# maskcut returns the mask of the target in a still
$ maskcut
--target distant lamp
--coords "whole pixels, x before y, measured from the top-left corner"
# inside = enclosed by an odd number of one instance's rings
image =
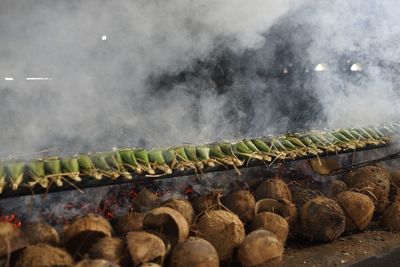
[[[107,40],[107,36],[106,35],[102,35],[101,38],[102,41],[106,41]]]
[[[52,80],[52,78],[46,77],[29,77],[25,78],[25,80],[30,81],[45,81]]]
[[[317,64],[315,68],[315,71],[318,72],[322,72],[327,70],[327,65],[322,63],[318,64]]]
[[[286,67],[284,67],[283,70],[283,74],[288,74],[289,73],[289,69]]]
[[[353,72],[361,72],[362,70],[362,65],[359,63],[354,63],[356,64],[352,64],[350,70]]]

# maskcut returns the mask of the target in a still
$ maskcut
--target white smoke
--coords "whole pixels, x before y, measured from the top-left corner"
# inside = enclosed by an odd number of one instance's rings
[[[359,0],[347,1],[316,1],[308,4],[310,16],[304,16],[304,23],[315,26],[311,30],[313,37],[307,50],[307,56],[314,62],[334,62],[341,59],[350,63],[344,66],[349,74],[351,64],[359,63],[362,68],[362,72],[345,75],[343,70],[334,65],[315,80],[316,89],[315,93],[323,106],[326,118],[324,122],[327,127],[348,127],[354,125],[371,125],[398,120],[400,108],[399,104],[398,69],[397,62],[399,62],[398,43],[400,39],[400,20],[398,16],[400,5],[399,1],[363,1]],[[353,80],[349,78],[352,74]]]
[[[60,148],[54,153],[74,153],[105,149],[115,146],[164,146],[190,142],[195,143],[315,128],[373,124],[396,119],[399,109],[397,87],[399,24],[397,13],[399,6],[396,0],[383,1],[329,1],[238,1],[143,0],[129,1],[66,1],[32,0],[19,3],[9,0],[0,2],[0,75],[15,79],[0,81],[0,124],[2,128],[0,139],[1,154],[30,152],[52,147]],[[345,73],[341,61],[354,63],[361,63],[361,73]],[[26,81],[25,77],[48,77],[53,79],[42,81]],[[322,63],[326,71],[314,72],[315,65]]]
[[[262,34],[282,15],[290,10],[293,0],[249,1],[230,0],[226,1],[156,0],[116,1],[30,1],[18,2],[6,0],[0,2],[0,33],[2,37],[0,48],[0,76],[13,77],[14,81],[1,82],[1,104],[5,109],[0,116],[0,124],[4,125],[0,143],[2,154],[34,151],[52,146],[61,147],[60,151],[77,152],[98,149],[109,149],[115,145],[137,145],[140,138],[148,139],[152,145],[176,144],[185,141],[195,142],[213,136],[216,130],[213,116],[220,113],[220,108],[227,99],[207,93],[200,93],[200,99],[178,90],[164,96],[149,93],[149,76],[156,76],[165,72],[176,73],[190,67],[193,61],[209,57],[211,52],[219,45],[223,45],[237,52],[259,47],[266,41]],[[200,132],[188,114],[194,101],[205,101],[200,107],[202,119],[206,121]],[[24,77],[51,77],[51,81],[26,81]],[[193,84],[192,89],[201,91],[210,84]]]

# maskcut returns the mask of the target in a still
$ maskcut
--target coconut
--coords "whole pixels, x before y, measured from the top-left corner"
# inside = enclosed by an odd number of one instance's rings
[[[273,233],[269,231],[259,229],[261,230],[256,230],[247,235],[244,239],[238,250],[237,257],[242,267],[264,267],[281,266],[284,249],[283,245]]]
[[[390,186],[389,197],[389,201],[391,202],[395,201],[396,195],[398,194],[400,186],[400,170],[396,169],[398,170],[392,170],[390,173],[391,177],[390,178]]]
[[[270,212],[261,212],[256,215],[251,225],[251,230],[256,230],[260,229],[267,230],[271,232],[276,235],[279,241],[283,244],[285,244],[289,231],[289,227],[288,223],[284,218],[277,214]]]
[[[390,172],[390,183],[397,188],[400,188],[400,170],[398,169],[396,170],[394,170]]]
[[[15,252],[24,248],[28,245],[27,241],[21,230],[14,225],[9,222],[5,221],[0,221],[0,258],[2,258],[6,256],[10,253],[11,253]]]
[[[195,213],[193,208],[190,202],[186,200],[182,199],[170,199],[168,200],[162,204],[162,206],[171,208],[179,212],[183,215],[187,222],[189,226],[192,225],[195,217]]]
[[[257,201],[261,199],[269,198],[277,200],[281,200],[285,199],[289,201],[290,202],[292,202],[292,196],[290,191],[288,187],[283,180],[275,178],[271,179],[269,179],[262,183],[257,189],[254,194],[255,198]]]
[[[122,264],[127,257],[127,252],[125,246],[124,241],[118,238],[109,237],[105,237],[100,239],[93,245],[89,251],[90,257],[94,259],[104,259],[117,264]]]
[[[30,245],[34,245],[40,243],[45,243],[56,246],[60,243],[60,238],[58,232],[53,227],[46,223],[36,222],[31,222],[33,223],[28,223],[23,225],[22,230],[24,233]]]
[[[400,232],[400,195],[397,195],[395,200],[385,211],[380,222],[382,226],[390,231],[396,232]]]
[[[234,213],[239,216],[243,223],[247,223],[251,221],[253,219],[254,215],[255,198],[254,197],[250,191],[242,189],[233,192],[229,194],[224,198],[222,202],[224,206]]]
[[[340,166],[337,160],[337,158],[317,158],[310,160],[309,163],[312,169],[317,173],[321,175],[328,175],[334,170],[339,168]]]
[[[372,219],[374,211],[374,205],[371,199],[367,196],[363,194],[355,192],[349,191],[343,191],[337,195],[336,199],[343,210],[346,216],[346,231],[363,230],[368,226]]]
[[[76,267],[120,267],[120,265],[114,263],[103,259],[85,259],[73,266]]]
[[[67,252],[62,249],[55,247],[53,247],[47,244],[38,244],[36,245],[30,245],[23,251],[16,264],[16,267],[58,267],[73,266],[73,261],[71,257]]]
[[[143,220],[145,216],[145,213],[141,213],[133,211],[134,210],[129,210],[126,214],[117,217],[113,220],[113,224],[115,231],[118,235],[123,236],[127,233],[131,231],[139,231],[143,230]]]
[[[214,246],[218,253],[219,259],[222,261],[228,261],[232,259],[233,253],[236,247],[238,247],[244,238],[245,234],[245,230],[243,224],[237,215],[227,211],[221,210],[211,210],[205,212],[204,216],[200,217],[199,221],[196,224],[196,228],[200,237],[205,239],[211,243]]]
[[[340,236],[344,232],[346,225],[346,217],[343,211],[338,203],[332,199],[325,197],[317,197],[307,202],[301,209],[300,216],[300,222],[304,237],[308,238],[310,240],[320,241],[324,242],[328,242],[332,241]]]
[[[111,237],[112,233],[112,228],[108,221],[103,217],[99,215],[93,214],[89,214],[82,217],[79,217],[70,224],[65,227],[64,234],[64,240],[65,246],[73,255],[82,256],[87,252],[96,241],[103,237]]]
[[[299,183],[294,182],[290,187],[290,188],[292,195],[292,199],[293,203],[297,205],[298,207],[302,207],[306,202],[320,195],[318,192],[312,189],[299,184]]]
[[[191,237],[183,242],[177,245],[172,251],[170,261],[170,265],[176,267],[200,267],[204,266],[211,267],[219,267],[219,261],[218,254],[215,248],[207,241],[204,239]]]
[[[295,205],[290,203],[286,200],[287,201],[278,201],[274,199],[264,199],[257,201],[255,205],[255,213],[256,215],[261,212],[271,212],[279,215],[285,219],[289,224],[290,230],[294,230],[297,223],[297,209]]]
[[[146,263],[139,266],[140,267],[163,267],[161,265],[154,263]]]
[[[390,173],[383,168],[375,166],[367,166],[357,170],[350,175],[346,175],[344,179],[348,187],[357,189],[369,196],[374,203],[375,207],[375,214],[378,215],[382,213],[385,209],[389,203],[388,199],[390,187]]]
[[[345,182],[341,180],[335,180],[330,183],[329,183],[328,187],[328,191],[327,195],[333,198],[338,194],[341,192],[346,190],[347,188],[347,186]]]
[[[157,196],[146,188],[143,188],[139,193],[134,199],[132,202],[132,207],[133,211],[140,212],[146,212],[152,209],[156,208],[160,206],[161,202],[158,196]]]
[[[178,243],[186,240],[189,234],[189,227],[187,222],[183,215],[177,211],[171,208],[167,207],[161,207],[153,210],[146,214],[144,219],[143,224],[145,230],[152,230],[163,234],[169,240],[171,245],[174,246]]]
[[[209,194],[207,195],[198,197],[191,201],[192,205],[192,206],[196,214],[200,214],[208,210],[214,209],[218,209],[219,205],[218,204],[218,196],[217,198],[216,194]]]
[[[150,262],[154,262],[162,264],[166,255],[166,248],[162,239],[155,235],[147,232],[129,232],[126,237],[128,249],[134,266],[145,263]]]

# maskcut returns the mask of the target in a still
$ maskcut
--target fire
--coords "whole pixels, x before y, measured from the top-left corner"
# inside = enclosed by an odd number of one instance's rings
[[[21,221],[20,221],[14,213],[12,213],[9,215],[1,216],[0,219],[0,221],[11,223],[14,227],[20,228],[22,225]]]

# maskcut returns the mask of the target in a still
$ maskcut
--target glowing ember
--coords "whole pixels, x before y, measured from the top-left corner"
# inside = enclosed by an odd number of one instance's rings
[[[20,220],[18,219],[14,213],[12,213],[9,215],[1,216],[0,219],[0,221],[7,222],[11,223],[13,226],[20,228],[22,224]]]

